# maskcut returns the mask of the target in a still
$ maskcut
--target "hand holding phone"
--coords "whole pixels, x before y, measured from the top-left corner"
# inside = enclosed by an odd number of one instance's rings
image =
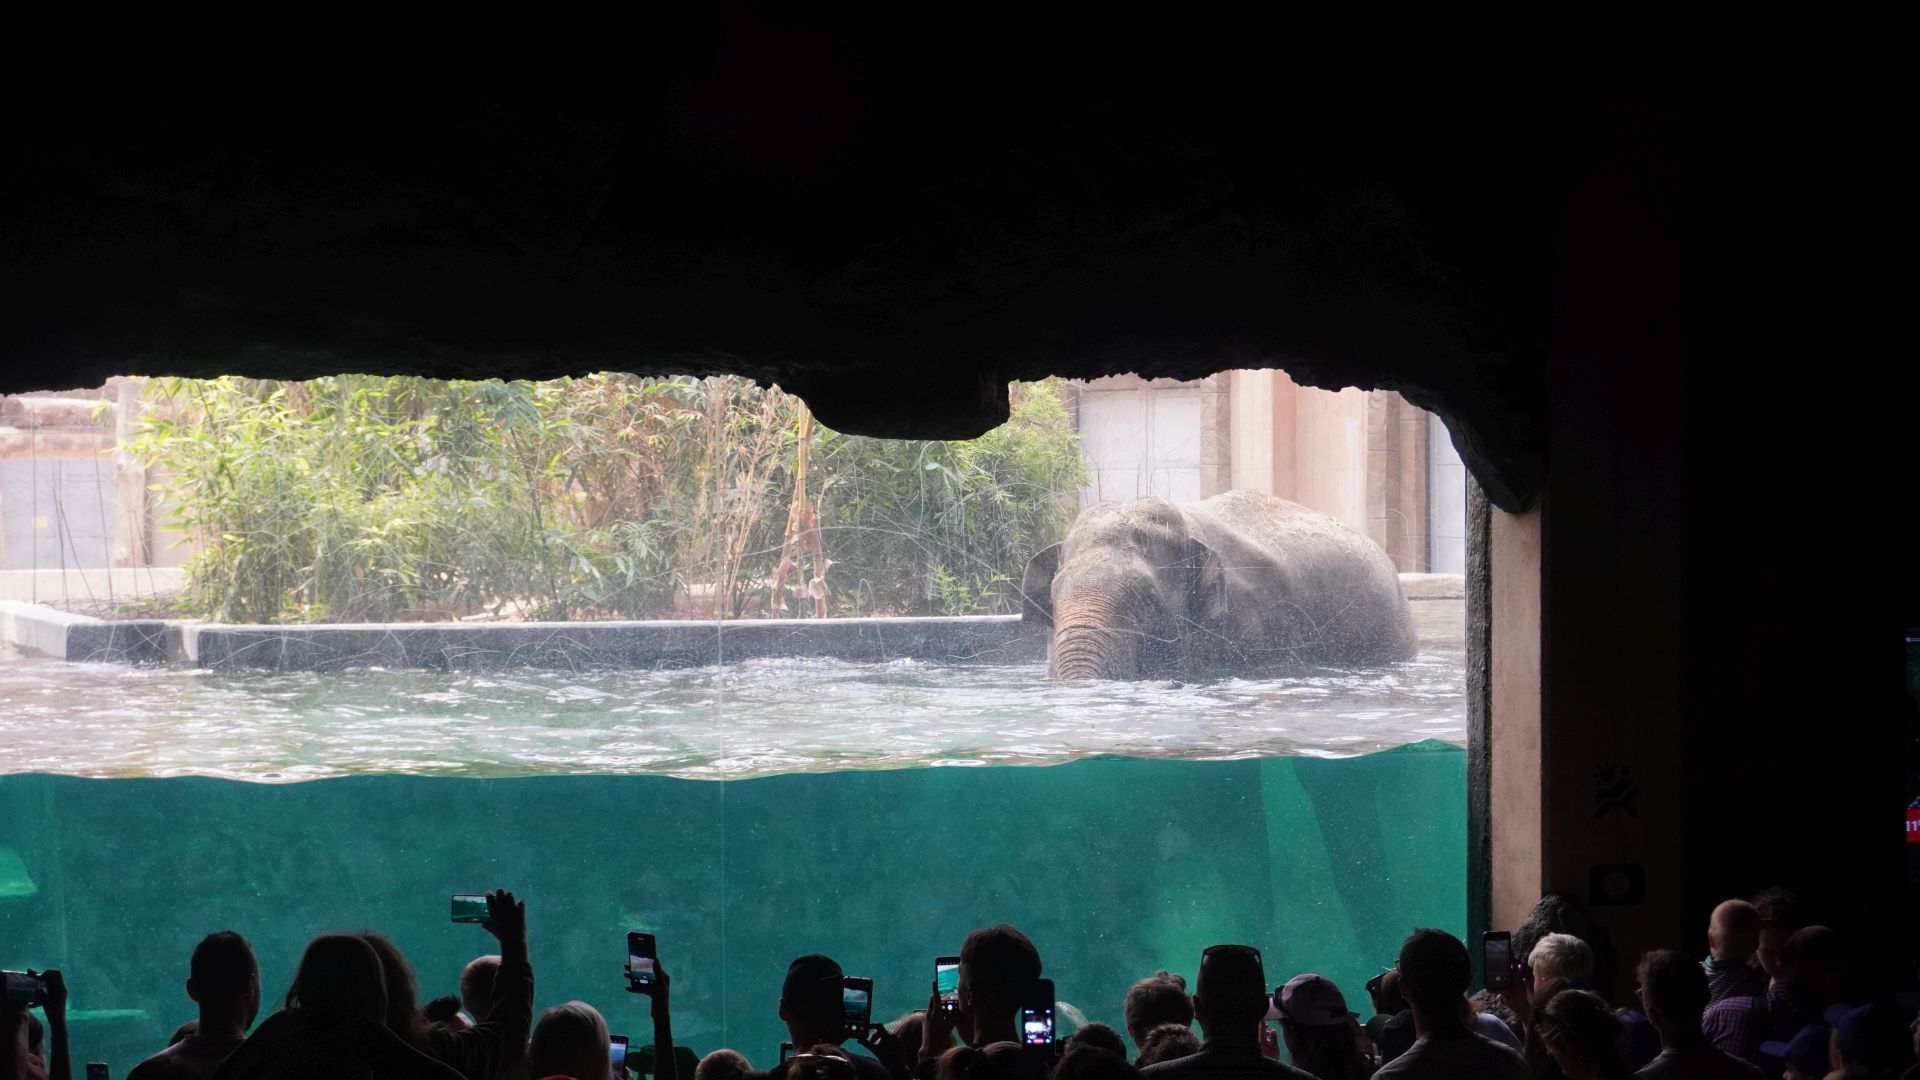
[[[956,956],[941,956],[935,960],[935,991],[939,998],[941,1010],[949,1014],[958,1012],[958,979],[960,958]]]
[[[627,934],[627,960],[625,970],[630,989],[640,992],[647,992],[639,988],[652,986],[657,980],[657,948],[654,936],[643,932],[634,931]]]
[[[1483,936],[1483,979],[1486,989],[1494,991],[1505,990],[1514,983],[1515,969],[1511,945],[1511,933],[1504,931],[1488,931]]]
[[[844,1029],[847,1036],[858,1039],[864,1035],[871,1023],[872,997],[872,979],[859,977],[843,977],[841,981]]]
[[[627,1036],[616,1034],[610,1036],[609,1049],[609,1058],[611,1066],[616,1069],[624,1068],[629,1047],[629,1040]]]

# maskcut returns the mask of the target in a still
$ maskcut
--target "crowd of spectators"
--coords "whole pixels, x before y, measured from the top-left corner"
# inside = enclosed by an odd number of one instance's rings
[[[525,905],[504,890],[487,895],[487,929],[500,951],[473,959],[458,975],[459,993],[420,1003],[415,973],[398,945],[375,931],[321,934],[308,944],[278,1009],[263,1019],[259,967],[247,939],[227,930],[210,934],[192,951],[184,988],[198,1015],[128,1074],[128,1080],[622,1080],[639,1071],[666,1080],[815,1080],[1628,1080],[1918,1080],[1920,993],[1855,1001],[1846,944],[1832,928],[1804,924],[1791,895],[1772,889],[1751,900],[1726,900],[1711,911],[1701,953],[1656,949],[1636,959],[1630,1002],[1610,1002],[1608,942],[1576,906],[1552,896],[1509,939],[1510,971],[1481,971],[1478,996],[1473,952],[1442,929],[1414,929],[1388,967],[1368,983],[1365,1018],[1333,980],[1309,971],[1274,984],[1256,947],[1218,944],[1201,953],[1191,991],[1184,976],[1162,970],[1139,979],[1118,1004],[1123,1030],[1082,1019],[1063,1039],[1053,1037],[1054,1002],[1045,1002],[1042,1038],[1032,1026],[1035,993],[1047,993],[1040,952],[1026,934],[1004,924],[973,931],[959,947],[958,985],[890,1024],[849,1023],[842,967],[827,955],[809,954],[791,961],[781,986],[777,1012],[790,1040],[764,1069],[736,1048],[696,1057],[673,1044],[669,976],[658,962],[628,989],[651,999],[652,1042],[629,1058],[594,1005],[572,1000],[535,1015]],[[0,1006],[0,1080],[72,1080],[64,979],[58,971],[11,973]]]

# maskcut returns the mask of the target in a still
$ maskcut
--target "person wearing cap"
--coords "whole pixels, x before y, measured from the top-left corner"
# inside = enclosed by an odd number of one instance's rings
[[[1915,1056],[1905,1020],[1892,1004],[1875,1003],[1857,1007],[1837,1005],[1829,1009],[1825,1017],[1832,1026],[1830,1041],[1830,1064],[1848,1076],[1862,1076],[1892,1080],[1914,1063]]]
[[[1274,1006],[1259,951],[1244,945],[1214,945],[1203,952],[1193,1000],[1194,1012],[1205,1037],[1197,1054],[1145,1067],[1141,1074],[1149,1080],[1316,1080],[1310,1073],[1266,1057],[1260,1048],[1264,1023]]]
[[[1783,1080],[1822,1080],[1831,1070],[1831,1043],[1832,1029],[1823,1023],[1804,1026],[1788,1041],[1765,1041],[1760,1046],[1764,1054],[1780,1063]]]
[[[790,965],[783,984],[778,1008],[780,1018],[786,1025],[792,1045],[796,1047],[840,1046],[847,1038],[842,990],[843,969],[833,958],[817,953],[797,957]],[[880,1062],[861,1053],[847,1053],[856,1080],[894,1080],[892,1073]],[[768,1069],[768,1077],[785,1078],[789,1062]]]
[[[1698,1077],[1702,1080],[1761,1080],[1761,1070],[1712,1046],[1702,1031],[1700,1022],[1710,995],[1710,976],[1705,968],[1675,950],[1653,950],[1643,955],[1637,969],[1638,995],[1647,1020],[1659,1037],[1661,1052],[1636,1074],[1643,1080],[1681,1080]]]
[[[1532,1080],[1520,1053],[1476,1032],[1469,1020],[1471,1009],[1465,997],[1472,980],[1471,962],[1465,946],[1452,935],[1438,929],[1419,929],[1407,938],[1399,953],[1400,991],[1412,1009],[1417,1037],[1413,1045],[1374,1074],[1380,1080]]]
[[[1368,1080],[1378,1064],[1356,1014],[1350,1011],[1339,987],[1323,976],[1311,973],[1294,976],[1274,994],[1274,1007],[1269,1017],[1278,1020],[1289,1057],[1295,1066],[1322,1080]]]

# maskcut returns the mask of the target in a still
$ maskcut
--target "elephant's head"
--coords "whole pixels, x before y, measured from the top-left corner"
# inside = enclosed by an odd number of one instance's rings
[[[1024,619],[1051,627],[1050,675],[1064,679],[1126,679],[1167,677],[1212,666],[1221,654],[1226,605],[1225,575],[1216,554],[1193,534],[1179,508],[1159,498],[1092,506],[1078,519],[1066,541],[1041,551],[1028,564],[1022,581]]]

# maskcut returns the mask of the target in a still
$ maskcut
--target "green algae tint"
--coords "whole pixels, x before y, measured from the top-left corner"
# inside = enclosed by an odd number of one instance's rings
[[[1364,981],[1392,961],[1399,941],[1414,926],[1465,927],[1465,753],[1445,743],[1428,742],[1345,760],[1295,756],[1212,762],[1099,757],[1048,767],[918,768],[779,775],[720,782],[651,775],[463,779],[371,774],[280,785],[197,778],[99,780],[38,774],[0,777],[0,926],[0,964],[62,967],[72,990],[75,1060],[107,1061],[120,1076],[195,1012],[182,990],[190,948],[209,930],[236,928],[255,943],[270,1011],[313,932],[373,926],[393,935],[414,962],[423,999],[454,992],[461,965],[492,948],[484,931],[447,921],[448,894],[504,886],[527,898],[540,1008],[578,997],[595,1004],[638,1045],[650,1036],[643,1000],[623,992],[624,932],[652,931],[673,982],[676,1037],[699,1052],[730,1045],[767,1067],[784,1035],[774,1008],[787,961],[820,950],[875,981],[875,1018],[890,1020],[927,1002],[934,956],[955,952],[968,929],[1004,919],[1032,935],[1064,1002],[1117,1027],[1127,985],[1162,967],[1190,976],[1205,944],[1238,940],[1262,947],[1273,983],[1305,970],[1327,974],[1361,1007]]]

